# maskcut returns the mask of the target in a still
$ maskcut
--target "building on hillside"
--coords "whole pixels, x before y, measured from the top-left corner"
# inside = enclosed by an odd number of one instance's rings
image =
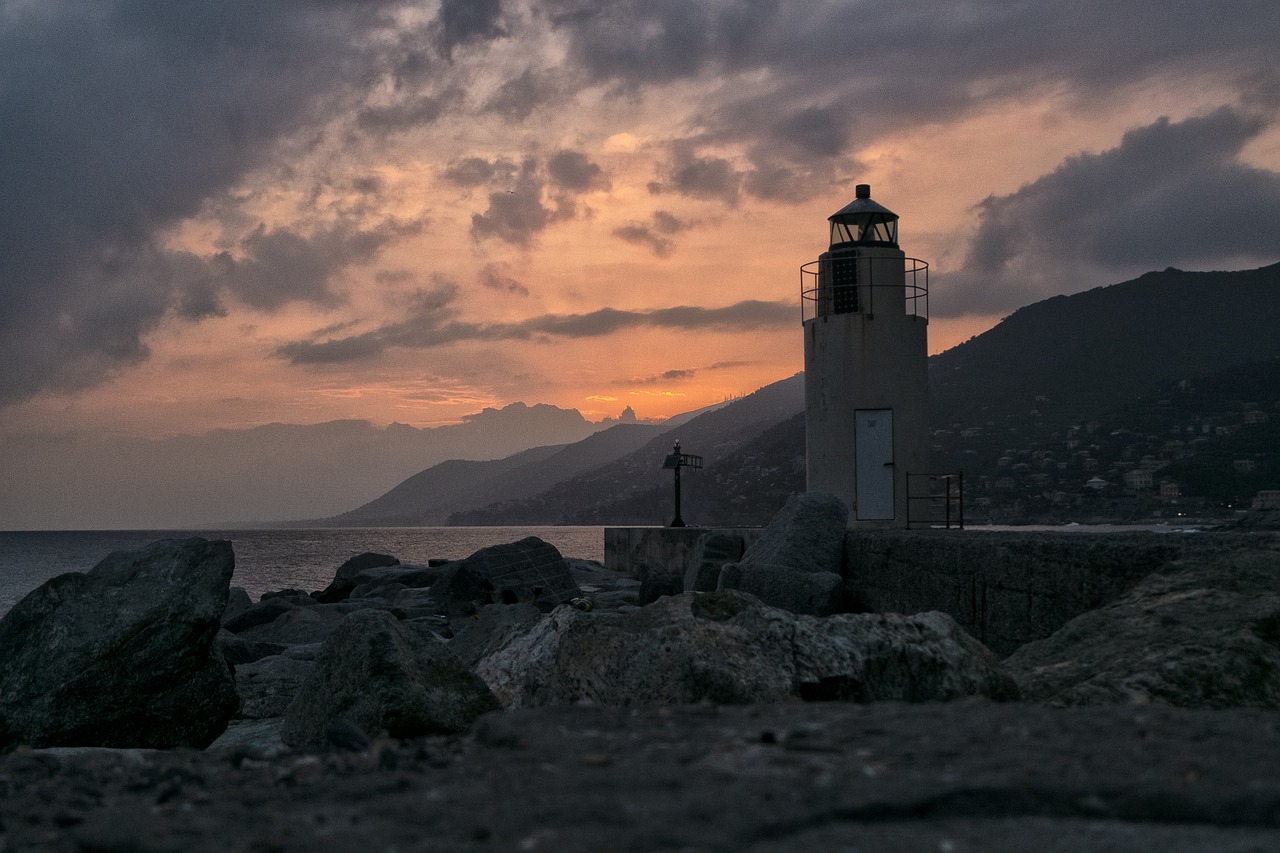
[[[1123,477],[1126,487],[1136,490],[1141,489],[1149,489],[1153,487],[1154,483],[1152,472],[1149,470],[1141,468],[1135,468],[1124,473]]]

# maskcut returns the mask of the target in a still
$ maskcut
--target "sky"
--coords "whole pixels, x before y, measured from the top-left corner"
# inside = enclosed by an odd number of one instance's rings
[[[666,417],[748,392],[802,369],[798,267],[826,249],[826,217],[852,199],[856,182],[900,216],[901,248],[930,264],[930,351],[943,351],[1035,300],[1125,280],[1150,269],[1244,269],[1280,260],[1280,18],[1274,0],[914,0],[271,0],[95,0],[0,0],[0,435],[165,437],[272,423],[309,424],[348,418],[431,427],[516,401],[556,404],[597,421],[631,408],[641,419]]]

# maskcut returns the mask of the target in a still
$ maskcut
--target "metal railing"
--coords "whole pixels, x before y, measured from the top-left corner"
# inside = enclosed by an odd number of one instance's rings
[[[928,262],[914,258],[856,257],[849,256],[841,259],[856,262],[862,270],[864,262],[868,280],[845,285],[820,286],[821,279],[831,281],[830,266],[835,259],[829,258],[812,261],[800,267],[802,323],[817,316],[833,313],[830,308],[820,309],[840,302],[838,291],[849,291],[854,305],[863,302],[857,296],[865,296],[866,305],[858,307],[859,312],[874,316],[876,298],[903,298],[906,315],[928,318]],[[898,284],[898,272],[896,266],[902,262],[902,284]],[[877,275],[876,270],[887,264],[893,266]],[[876,283],[877,276],[882,282],[887,278],[890,283]],[[901,295],[885,292],[899,290]]]
[[[943,474],[907,474],[907,527],[922,526],[964,529],[963,472]],[[923,494],[916,493],[923,483]]]

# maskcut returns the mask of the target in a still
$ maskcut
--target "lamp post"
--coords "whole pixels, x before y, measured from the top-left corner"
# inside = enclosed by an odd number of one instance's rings
[[[673,452],[667,455],[663,464],[663,469],[672,469],[674,473],[674,517],[669,527],[686,527],[681,515],[681,468],[701,469],[702,465],[702,456],[681,453],[679,440],[675,440]]]

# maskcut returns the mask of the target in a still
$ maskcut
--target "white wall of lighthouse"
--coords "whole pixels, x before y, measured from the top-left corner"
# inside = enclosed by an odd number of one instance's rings
[[[907,257],[897,245],[898,216],[870,199],[869,186],[859,184],[855,200],[830,217],[831,246],[817,260],[801,267],[806,401],[807,489],[837,494],[849,507],[851,527],[906,527],[911,517],[909,496],[927,488],[930,446],[927,389],[927,264]]]

